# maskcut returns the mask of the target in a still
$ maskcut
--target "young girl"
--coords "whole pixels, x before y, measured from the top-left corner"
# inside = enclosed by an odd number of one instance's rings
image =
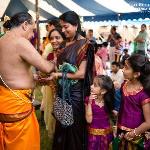
[[[123,70],[124,74],[124,76],[127,80],[127,81],[123,83],[121,91],[122,93],[122,100],[121,107],[119,115],[118,124],[118,134],[121,139],[118,149],[125,150],[142,149],[149,150],[150,148],[150,140],[146,139],[144,135],[145,132],[150,129],[150,76],[150,63],[146,57],[138,54],[134,54],[125,61],[125,65]]]
[[[112,113],[112,109],[114,97],[114,86],[112,81],[109,76],[100,75],[95,77],[93,85],[91,87],[91,94],[89,98],[88,97],[88,101],[85,105],[86,111],[86,119],[89,124],[88,127],[88,150],[108,150],[109,144],[112,141],[113,137],[112,129],[110,123],[110,116]]]

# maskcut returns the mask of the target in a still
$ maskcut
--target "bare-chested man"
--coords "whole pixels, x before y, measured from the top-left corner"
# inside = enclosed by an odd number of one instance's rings
[[[8,23],[8,28],[11,30],[3,36],[0,40],[0,74],[4,83],[1,80],[0,87],[0,145],[0,149],[3,150],[7,149],[8,150],[40,150],[40,146],[39,131],[38,124],[35,115],[33,111],[32,104],[28,97],[30,96],[31,90],[34,86],[33,76],[31,69],[31,65],[35,67],[41,71],[46,73],[50,73],[54,68],[54,64],[43,59],[29,41],[29,39],[34,35],[33,31],[35,28],[35,24],[31,16],[27,13],[19,13],[14,15]]]

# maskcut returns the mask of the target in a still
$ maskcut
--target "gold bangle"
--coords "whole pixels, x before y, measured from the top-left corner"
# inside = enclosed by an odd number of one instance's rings
[[[135,130],[137,129],[136,127],[133,131],[133,132],[136,137],[140,136],[141,135],[137,135]]]
[[[127,140],[130,141],[134,138],[132,138],[128,137],[128,136],[130,132],[127,132],[126,134],[127,136]]]
[[[87,114],[87,116],[92,116],[92,114]]]

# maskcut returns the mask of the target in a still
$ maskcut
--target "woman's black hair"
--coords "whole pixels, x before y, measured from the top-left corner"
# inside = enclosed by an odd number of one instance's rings
[[[54,28],[56,29],[52,29],[49,33],[48,37],[50,40],[50,37],[52,33],[52,32],[56,31],[61,35],[64,40],[66,39],[65,35],[60,28]]]
[[[148,92],[149,94],[150,92],[150,62],[148,58],[146,56],[138,54],[134,54],[130,56],[127,60],[134,72],[140,72],[139,80],[143,86],[144,90]]]
[[[112,115],[113,106],[114,100],[114,96],[115,90],[113,82],[109,76],[105,75],[99,75],[95,77],[97,78],[95,79],[98,79],[98,83],[100,87],[106,90],[106,93],[104,95],[104,105],[106,109],[109,113],[109,115]]]
[[[59,19],[64,21],[65,22],[70,23],[72,25],[77,26],[77,29],[75,39],[79,38],[78,37],[78,34],[82,33],[81,32],[81,28],[79,16],[73,11],[69,11],[64,13],[60,16],[59,15]]]
[[[11,19],[6,21],[3,25],[4,28],[9,29],[16,27],[20,25],[26,21],[30,24],[34,23],[33,22],[33,19],[31,15],[29,13],[25,12],[22,12],[18,13],[11,17]]]

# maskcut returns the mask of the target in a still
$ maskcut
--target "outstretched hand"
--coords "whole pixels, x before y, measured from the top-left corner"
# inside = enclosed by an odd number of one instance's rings
[[[48,85],[50,81],[51,79],[52,81],[51,76],[47,77],[43,77],[39,75],[34,75],[34,79],[38,84],[42,86],[43,85]]]

